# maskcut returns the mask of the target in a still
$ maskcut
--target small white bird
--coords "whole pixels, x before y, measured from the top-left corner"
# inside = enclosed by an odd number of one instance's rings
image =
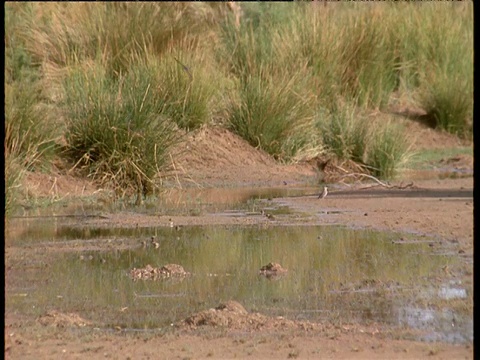
[[[317,197],[320,199],[321,199],[325,198],[328,194],[328,190],[326,186],[323,189],[322,193]]]

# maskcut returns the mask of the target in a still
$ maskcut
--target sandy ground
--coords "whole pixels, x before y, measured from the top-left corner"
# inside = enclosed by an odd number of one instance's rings
[[[87,326],[80,331],[70,331],[80,326],[74,315],[66,316],[66,324],[54,321],[48,324],[5,309],[5,355],[7,359],[37,359],[54,358],[77,359],[89,358],[136,359],[226,359],[238,358],[259,359],[424,359],[473,359],[473,343],[458,345],[403,340],[402,334],[381,326],[342,325],[322,324],[305,328],[287,324],[260,331],[253,328],[229,329],[205,326],[196,329],[180,328],[166,334],[126,334],[120,331],[106,333]],[[449,244],[464,258],[471,259],[473,255],[473,177],[452,179],[415,181],[407,188],[399,189],[405,182],[392,184],[392,188],[371,187],[363,190],[364,185],[353,188],[333,186],[325,199],[317,199],[316,195],[276,199],[272,201],[286,204],[297,212],[308,214],[308,222],[314,224],[340,224],[356,227],[412,232],[421,235],[432,235]],[[250,149],[242,140],[223,130],[207,130],[200,133],[186,145],[193,153],[177,162],[175,180],[178,184],[199,186],[252,185],[290,186],[318,180],[318,169],[311,164],[288,166],[275,164],[269,157],[255,149]],[[129,226],[168,225],[170,217],[177,224],[203,224],[271,222],[267,217],[243,218],[221,217],[208,214],[197,216],[153,216],[119,213],[100,219],[92,219],[90,224],[110,226]],[[60,195],[87,193],[92,194],[99,190],[92,184],[59,175],[48,178],[31,175],[29,187],[38,193]],[[6,265],[17,256],[14,244],[6,241]],[[454,269],[466,283],[473,283],[473,274],[465,269]],[[456,276],[450,273],[438,276]],[[270,319],[272,325],[279,319]]]

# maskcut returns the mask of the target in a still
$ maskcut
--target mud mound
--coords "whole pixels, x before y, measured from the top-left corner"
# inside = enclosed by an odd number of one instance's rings
[[[130,277],[135,281],[140,279],[143,280],[156,280],[174,277],[178,278],[182,278],[191,275],[190,273],[185,271],[181,265],[173,264],[168,264],[160,268],[155,268],[148,264],[145,268],[134,268],[130,270]]]
[[[238,136],[223,128],[213,127],[205,127],[188,137],[187,144],[186,143],[187,154],[183,159],[183,164],[187,166],[190,170],[202,169],[207,165],[214,164],[219,167],[228,166],[239,166],[263,164],[265,165],[274,166],[275,162],[269,155],[262,151],[251,147],[245,140]]]
[[[228,328],[230,330],[239,330],[248,331],[280,329],[294,329],[307,331],[310,330],[319,329],[321,325],[303,321],[295,321],[286,319],[282,317],[271,317],[258,313],[250,313],[239,303],[235,301],[228,301],[227,303],[223,303],[213,309],[209,309],[195,314],[189,317],[177,324],[178,328],[188,329],[192,330],[203,326]]]
[[[405,124],[407,133],[411,135],[412,146],[412,150],[437,149],[452,148],[462,146],[469,146],[472,144],[472,140],[466,139],[462,139],[454,135],[438,129],[433,129],[427,125],[421,123],[417,121],[402,119],[396,119],[401,123]]]
[[[38,318],[37,321],[41,324],[45,326],[62,327],[60,328],[76,326],[79,327],[83,327],[88,326],[92,324],[91,322],[82,318],[78,315],[74,313],[70,313],[66,314],[53,310],[48,312],[44,315]]]
[[[310,164],[284,165],[277,163],[270,155],[259,149],[253,147],[243,139],[224,128],[214,127],[205,127],[191,134],[188,139],[173,151],[174,164],[175,170],[171,178],[185,184],[192,183],[200,183],[204,185],[220,185],[226,182],[230,185],[259,185],[263,183],[283,185],[294,182],[305,182],[306,178],[313,178],[317,176],[318,170]]]
[[[271,278],[278,277],[282,275],[285,275],[288,271],[287,269],[283,268],[280,264],[271,262],[271,263],[261,267],[259,274],[262,275],[266,276],[267,278]]]

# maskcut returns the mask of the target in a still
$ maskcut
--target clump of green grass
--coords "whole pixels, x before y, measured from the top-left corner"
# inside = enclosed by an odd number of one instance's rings
[[[335,103],[341,98],[354,100],[357,105],[376,107],[385,105],[392,90],[397,87],[398,75],[393,39],[381,29],[385,28],[379,16],[370,19],[370,12],[363,11],[360,20],[348,13],[340,15],[342,27],[332,22],[328,16],[323,16],[307,5],[286,4],[270,17],[263,18],[253,11],[254,5],[246,9],[244,29],[237,30],[232,24],[226,24],[223,33],[224,52],[230,53],[226,66],[239,81],[238,91],[240,99],[233,106],[230,116],[231,128],[254,146],[260,147],[279,159],[286,160],[295,158],[300,149],[305,153],[308,147],[320,149],[318,138],[312,137],[314,130],[314,113],[316,108],[321,107],[335,111]],[[351,132],[352,139],[346,140],[356,149],[333,147],[356,161],[363,161],[363,139],[365,127],[355,125]],[[346,114],[342,113],[331,123],[342,129],[341,123]],[[260,13],[269,12],[270,8],[266,5],[258,8]],[[335,134],[329,141],[345,141],[345,134],[335,140]],[[290,11],[289,16],[281,16],[286,10]],[[354,125],[350,120],[348,126]]]
[[[383,107],[387,104],[390,94],[398,85],[399,78],[398,65],[399,60],[396,48],[395,38],[389,28],[388,13],[384,7],[357,7],[351,6],[342,8],[341,4],[336,4],[332,7],[296,6],[292,5],[290,20],[279,28],[272,44],[279,50],[273,56],[276,62],[284,60],[282,64],[284,69],[306,64],[311,74],[312,80],[309,90],[318,96],[318,100],[324,108],[342,97],[363,107]]]
[[[217,111],[221,87],[225,80],[223,75],[211,65],[210,59],[192,48],[192,52],[182,51],[176,54],[170,53],[160,60],[150,59],[146,62],[147,66],[152,67],[155,72],[153,76],[159,85],[156,91],[162,94],[163,107],[161,112],[170,118],[181,128],[188,130],[194,130],[210,122],[213,114]]]
[[[30,53],[25,45],[25,41],[22,35],[22,31],[30,20],[20,9],[24,7],[28,8],[28,4],[12,4],[5,5],[5,84],[12,84],[16,82],[32,84],[39,80],[41,73],[38,64],[35,64]]]
[[[359,106],[374,108],[383,107],[388,103],[390,93],[398,87],[397,59],[395,53],[395,45],[388,28],[389,21],[385,21],[384,17],[374,11],[349,16],[345,19],[339,36],[341,40],[339,52],[339,68],[340,92],[346,99],[354,99]]]
[[[14,154],[9,154],[5,153],[5,166],[4,170],[5,172],[5,213],[7,216],[11,214],[19,202],[19,198],[21,195],[21,190],[20,190],[22,178],[23,178],[25,171],[24,167],[16,161]]]
[[[354,107],[346,105],[338,108],[332,111],[324,110],[318,113],[318,123],[319,131],[322,137],[322,141],[328,152],[342,159],[350,159],[363,164],[366,160],[366,155],[369,145],[370,131],[369,124],[366,119],[357,114]]]
[[[195,129],[210,121],[212,115],[221,111],[223,75],[215,67],[211,52],[207,51],[212,45],[212,30],[225,10],[220,6],[205,4],[48,4],[41,7],[36,4],[8,4],[6,22],[8,35],[6,39],[6,81],[15,83],[13,90],[26,89],[17,107],[7,109],[6,146],[9,158],[8,174],[12,189],[17,187],[22,174],[38,165],[38,158],[43,157],[52,142],[37,136],[42,134],[49,135],[63,131],[66,153],[91,177],[114,188],[120,194],[136,193],[140,196],[152,192],[156,185],[156,174],[167,171],[170,160],[167,156],[169,148],[177,142],[183,132],[178,128]],[[45,109],[51,118],[59,119],[53,132],[42,118]],[[12,104],[16,94],[7,99],[7,108]],[[36,91],[43,85],[48,84],[48,91]],[[40,100],[49,102],[48,107],[40,105]],[[26,153],[31,158],[21,159]]]
[[[409,144],[402,128],[390,122],[371,122],[352,107],[347,105],[340,109],[331,112],[325,111],[319,116],[318,125],[327,153],[332,154],[339,158],[352,160],[362,165],[364,169],[373,175],[385,179],[393,178],[399,169],[408,161],[410,154]]]
[[[231,117],[234,130],[255,146],[260,146],[278,158],[294,155],[295,148],[289,153],[281,152],[278,145],[288,143],[286,124],[293,124],[295,115],[288,117],[288,112],[298,106],[326,108],[331,119],[328,131],[323,135],[325,143],[339,156],[353,160],[377,168],[380,158],[366,155],[370,146],[381,146],[377,138],[381,133],[386,137],[383,152],[394,147],[388,146],[390,134],[382,130],[376,130],[360,121],[352,121],[347,113],[338,110],[337,101],[352,103],[361,108],[385,108],[393,91],[421,91],[422,106],[436,118],[440,127],[459,133],[467,128],[471,118],[472,86],[471,44],[461,40],[458,24],[453,32],[459,36],[448,36],[448,42],[436,46],[437,40],[424,36],[434,31],[423,31],[431,26],[438,27],[435,11],[440,10],[442,23],[459,22],[444,3],[414,7],[410,4],[377,4],[367,7],[328,7],[320,11],[312,6],[288,4],[274,12],[267,6],[257,8],[252,4],[245,8],[244,29],[236,29],[232,26],[224,28],[223,46],[231,56],[226,66],[238,80],[242,107],[237,104]],[[282,96],[277,88],[290,83],[281,77],[292,79],[299,73],[303,75],[301,96],[309,101],[295,103],[286,95],[279,105],[274,99]],[[393,173],[386,164],[378,172],[386,176]],[[472,24],[462,28],[469,38],[473,29]],[[298,126],[294,131],[312,131],[310,126]],[[454,58],[454,54],[467,55],[465,60]],[[426,59],[431,59],[442,67],[437,68]],[[433,69],[434,74],[425,75],[426,69]],[[262,13],[272,13],[270,17],[261,18]],[[271,109],[285,113],[284,118]],[[445,35],[438,35],[438,41],[442,42]],[[281,16],[288,8],[290,16]],[[299,93],[294,85],[290,91]],[[266,121],[269,111],[272,121]]]
[[[390,122],[385,122],[377,125],[372,131],[373,137],[370,145],[367,151],[367,165],[373,175],[385,179],[393,179],[398,173],[399,169],[403,168],[407,164],[411,157],[410,144],[406,135],[402,128],[398,125]]]
[[[405,10],[405,22],[397,21],[402,27],[403,40],[399,40],[400,46],[400,53],[405,63],[414,64],[410,68],[410,77],[405,79],[414,79],[406,89],[416,94],[417,102],[435,121],[436,127],[461,136],[468,137],[472,135],[473,96],[473,5],[469,2],[462,3],[438,3],[422,4],[416,7],[419,11],[412,11],[408,6]],[[439,31],[439,26],[446,30]]]
[[[298,131],[301,126],[308,126],[314,116],[314,111],[310,103],[310,99],[301,95],[297,90],[301,74],[278,79],[266,79],[261,76],[252,75],[244,85],[239,89],[241,99],[232,102],[230,110],[230,128],[249,142],[252,146],[261,148],[277,159],[288,159],[294,156],[299,149],[305,145],[306,138],[302,138]]]
[[[51,120],[48,112],[41,100],[41,92],[36,83],[32,84],[27,84],[20,82],[5,85],[5,134],[4,145],[6,153],[13,154],[18,157],[19,162],[25,165],[31,171],[39,168],[53,157],[56,137],[56,132]]]
[[[435,120],[435,124],[438,128],[463,137],[468,137],[472,135],[473,95],[473,83],[458,75],[444,74],[437,72],[432,77],[430,81],[423,86],[424,91],[420,97],[422,106],[428,114]]]
[[[171,120],[163,112],[165,104],[159,89],[161,84],[155,82],[154,69],[138,66],[119,79],[113,79],[107,75],[104,68],[98,64],[91,69],[78,69],[72,72],[65,82],[65,96],[64,105],[67,121],[66,139],[68,152],[75,162],[87,171],[90,176],[114,188],[119,195],[134,193],[139,197],[151,193],[156,186],[155,176],[168,165],[168,149],[179,140],[179,133]]]
[[[117,76],[127,71],[132,63],[139,59],[143,59],[149,54],[160,56],[173,47],[181,47],[186,44],[197,45],[215,20],[215,9],[209,5],[194,3],[77,3],[64,4],[56,3],[44,5],[32,4],[28,10],[25,6],[23,11],[32,13],[30,17],[33,21],[25,28],[22,35],[26,42],[28,48],[37,63],[48,61],[60,67],[73,65],[86,60],[101,60],[110,76]]]
[[[4,145],[5,167],[5,207],[6,213],[10,213],[18,203],[22,195],[21,183],[26,171],[36,171],[49,169],[51,160],[55,154],[56,142],[58,134],[54,127],[49,114],[41,100],[41,92],[37,87],[37,83],[30,84],[19,81],[5,84],[5,132]]]
[[[224,56],[221,62],[237,80],[237,85],[231,97],[228,116],[230,128],[245,139],[253,146],[261,148],[278,160],[287,161],[294,159],[301,152],[305,154],[313,149],[317,152],[321,150],[318,139],[313,128],[316,103],[316,96],[308,90],[311,77],[302,63],[291,64],[289,54],[285,52],[284,38],[280,29],[288,19],[288,11],[293,10],[289,3],[276,7],[266,3],[257,7],[252,4],[243,8],[246,16],[240,30],[231,23],[224,24],[222,35],[222,47],[219,54]]]
[[[284,64],[279,64],[278,59],[279,52],[277,48],[281,39],[274,38],[276,32],[284,26],[289,23],[289,18],[298,7],[291,4],[276,4],[264,2],[262,3],[246,3],[242,4],[243,15],[240,28],[237,28],[233,22],[229,19],[223,22],[220,31],[220,39],[222,43],[222,47],[217,50],[220,62],[225,63],[226,67],[231,73],[240,78],[242,82],[248,81],[248,77],[253,74],[258,74],[265,71],[264,66],[276,64],[276,66],[270,66],[269,72],[275,72]]]
[[[211,54],[212,38],[211,32],[214,28],[222,11],[221,7],[200,3],[140,4],[98,3],[79,4],[51,4],[41,8],[35,4],[18,8],[17,12],[30,20],[29,24],[22,27],[19,31],[33,62],[41,65],[49,88],[56,86],[68,72],[68,68],[91,63],[101,64],[110,78],[122,78],[137,64],[147,64],[155,63],[160,74],[164,79],[160,90],[165,97],[165,107],[163,113],[171,117],[181,128],[194,129],[208,122],[217,109],[211,109],[216,105],[215,94],[221,91],[222,75],[209,62],[213,61]],[[188,66],[190,70],[184,71],[184,65]],[[183,65],[176,62],[176,57]],[[58,98],[63,95],[55,94]]]

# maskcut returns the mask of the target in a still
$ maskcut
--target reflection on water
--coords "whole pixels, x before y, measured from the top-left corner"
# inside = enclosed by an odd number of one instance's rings
[[[448,300],[459,298],[465,298],[467,297],[467,293],[466,289],[462,288],[441,287],[438,293],[439,298],[443,299]]]
[[[94,251],[87,246],[65,252],[53,252],[40,261],[28,259],[11,267],[7,274],[7,307],[28,314],[38,315],[52,309],[67,312],[74,312],[96,323],[98,327],[140,329],[165,327],[192,314],[231,299],[237,300],[249,310],[267,314],[314,321],[372,321],[431,330],[431,337],[455,341],[470,341],[474,338],[467,320],[452,312],[448,314],[448,323],[454,317],[457,324],[468,324],[447,327],[442,319],[446,313],[407,306],[416,300],[417,290],[431,286],[431,280],[444,266],[454,264],[457,258],[446,256],[432,256],[427,242],[404,246],[392,243],[393,235],[379,232],[354,230],[337,227],[301,226],[242,227],[210,226],[185,226],[177,230],[170,228],[119,229],[98,229],[73,227],[43,222],[33,224],[31,230],[25,229],[9,240],[19,246],[35,247],[49,242],[79,240],[89,245],[92,241],[109,243],[109,247]],[[128,275],[130,269],[144,267],[149,264],[156,268],[172,263],[181,265],[193,276],[156,281],[133,281]],[[289,271],[286,275],[274,281],[258,275],[259,269],[270,262],[277,262]],[[466,296],[465,288],[457,287],[455,291],[442,288],[430,296],[447,298],[456,294],[458,299]],[[142,241],[147,241],[155,234],[159,247],[142,246]],[[129,244],[128,248],[117,246],[121,242]]]
[[[111,213],[130,210],[137,213],[160,215],[187,215],[196,216],[203,212],[215,213],[225,210],[240,209],[254,211],[259,211],[258,204],[259,200],[272,199],[278,197],[288,197],[318,195],[319,187],[294,187],[287,186],[281,187],[204,188],[167,189],[159,195],[146,198],[141,206],[135,206],[136,198],[118,199],[101,199],[86,201],[69,199],[68,201],[59,201],[46,207],[26,208],[20,209],[10,218],[21,217],[49,217],[49,221],[53,218],[59,221],[68,219],[80,222],[86,218],[102,214],[104,212]]]
[[[410,306],[405,306],[398,309],[398,320],[400,324],[417,329],[425,330],[425,334],[421,335],[420,339],[426,341],[441,341],[453,343],[459,343],[469,341],[473,341],[473,322],[472,318],[464,315],[458,314],[449,309],[439,310],[428,308],[422,308]]]

